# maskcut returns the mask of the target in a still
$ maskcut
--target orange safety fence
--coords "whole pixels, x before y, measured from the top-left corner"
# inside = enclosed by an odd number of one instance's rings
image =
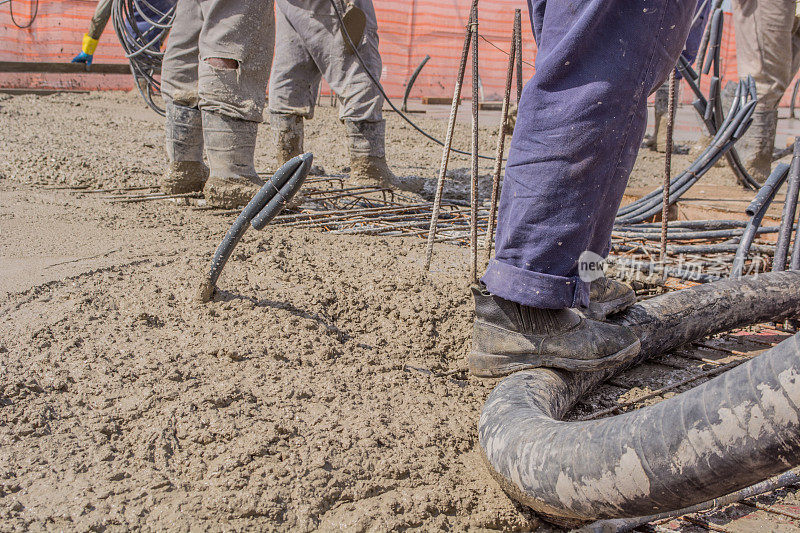
[[[414,85],[411,97],[451,97],[470,7],[470,0],[409,0],[402,2],[387,0],[373,0],[379,24],[380,50],[383,62],[381,81],[390,97],[399,99],[403,95],[408,78],[426,54],[432,56]],[[29,29],[18,29],[11,21],[8,3],[0,4],[0,61],[67,62],[80,51],[80,44],[96,5],[95,0],[40,0],[37,18]],[[526,81],[533,75],[536,47],[532,37],[525,0],[481,0],[479,7],[479,67],[481,96],[485,100],[499,100],[502,96],[515,7],[523,11],[523,75]],[[132,81],[129,76],[106,74],[66,74],[0,73],[0,87],[87,90],[131,89]],[[734,30],[727,12],[721,54],[723,85],[737,79]],[[102,37],[94,59],[95,63],[125,63],[123,52],[109,23]],[[12,0],[16,22],[23,24],[28,21],[36,0]],[[682,102],[689,103],[694,99],[687,86],[682,89]],[[463,93],[467,98],[471,93],[471,82],[468,68]],[[781,104],[788,106],[790,94],[788,90]],[[707,76],[703,82],[703,89],[707,88]],[[323,85],[323,94],[330,90]]]

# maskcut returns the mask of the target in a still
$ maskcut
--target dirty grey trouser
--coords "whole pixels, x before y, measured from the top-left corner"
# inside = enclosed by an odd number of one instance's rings
[[[347,53],[338,21],[329,0],[276,0],[276,34],[275,57],[270,78],[269,91],[269,108],[272,113],[291,114],[312,118],[320,81],[323,76],[340,99],[340,120],[379,122],[382,118],[383,99],[354,55]],[[362,9],[366,15],[366,26],[361,43],[355,43],[359,53],[376,79],[380,79],[382,64],[378,49],[377,21],[371,0],[355,0],[355,5]],[[343,2],[339,2],[339,10],[343,13]]]
[[[759,102],[757,108],[765,110],[775,109],[784,93],[800,66],[800,25],[795,15],[795,0],[734,0],[732,4],[736,38],[738,73],[740,77],[752,75],[756,83]]]
[[[248,121],[261,122],[271,61],[274,38],[273,0],[178,0],[172,29],[169,36],[162,69],[162,93],[177,104]],[[221,69],[213,67],[205,61],[210,58],[234,59],[239,63],[237,69]]]

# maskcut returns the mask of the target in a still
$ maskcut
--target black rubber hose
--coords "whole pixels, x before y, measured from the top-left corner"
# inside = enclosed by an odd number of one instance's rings
[[[723,13],[721,7],[720,9],[715,9],[711,18],[711,31],[709,41],[711,48],[711,52],[707,57],[702,69],[702,74],[708,74],[713,63],[717,63],[719,49],[722,31],[723,21],[722,17]],[[714,76],[719,76],[718,72],[715,71]]]
[[[795,118],[795,111],[797,94],[800,87],[800,79],[795,83],[793,88],[790,103],[790,118]]]
[[[426,64],[430,60],[430,56],[426,54],[426,55],[420,63],[413,72],[408,81],[406,87],[403,98],[402,106],[401,107],[402,111],[407,112],[407,104],[409,96],[415,82],[421,71]]]
[[[790,262],[790,270],[800,270],[800,219],[799,219],[795,228],[795,238],[793,247],[792,252],[792,256]]]
[[[746,226],[746,222],[738,220],[696,220],[670,221],[670,230],[675,229],[701,229],[706,230],[721,229],[742,228]],[[614,227],[624,231],[630,230],[633,231],[654,231],[660,233],[661,229],[661,222],[657,223],[643,223],[627,226],[622,224]]]
[[[797,335],[751,361],[689,391],[646,408],[599,420],[568,422],[560,420],[584,393],[616,372],[572,373],[549,369],[522,371],[503,380],[489,396],[479,421],[479,440],[493,475],[513,498],[550,518],[562,522],[643,516],[680,509],[744,488],[800,463],[800,343]],[[636,362],[709,335],[754,323],[782,320],[800,313],[800,272],[786,271],[712,283],[666,294],[637,304],[611,321],[633,328],[643,345]]]
[[[740,237],[743,233],[744,229],[729,229],[700,231],[680,232],[674,232],[671,227],[667,235],[667,240],[687,240],[710,239],[727,239],[735,237]],[[615,230],[612,236],[620,238],[640,239],[657,241],[661,239],[660,233],[652,232],[633,232],[619,231]],[[779,233],[781,227],[760,227],[757,231],[758,234]]]
[[[778,237],[776,243],[775,253],[773,261],[773,271],[781,271],[785,269],[792,232],[794,228],[795,222],[796,209],[798,201],[798,193],[800,193],[800,141],[796,140],[794,146],[794,155],[789,168],[788,182],[786,196]]]
[[[259,216],[259,221],[252,225],[260,230],[271,218],[275,216],[286,203],[287,199],[291,199],[303,183],[313,160],[313,154],[307,153],[293,158],[283,165],[256,193],[238,216],[224,237],[212,259],[207,277],[202,280],[197,296],[200,301],[205,302],[209,301],[213,295],[217,281],[229,257],[251,223]],[[274,204],[270,204],[277,196],[278,202]]]
[[[746,214],[751,217],[763,209],[764,205],[772,201],[777,191],[783,184],[786,178],[790,166],[784,163],[779,163],[772,171],[751,202],[745,210]]]
[[[155,103],[154,96],[160,94],[160,80],[157,76],[161,71],[163,52],[160,47],[166,39],[173,21],[175,10],[174,5],[164,12],[147,0],[113,0],[111,16],[115,32],[129,62],[137,90],[150,108],[160,115],[165,116],[165,110]],[[147,24],[148,29],[142,32],[138,25],[139,21]],[[145,82],[143,87],[140,80]]]
[[[721,153],[732,146],[730,142],[732,136],[738,129],[740,123],[748,120],[753,111],[755,103],[751,101],[742,106],[738,99],[734,99],[730,111],[719,129],[715,134],[714,140],[694,162],[683,172],[670,180],[670,198],[678,199],[677,191],[689,182],[694,183],[719,159]],[[656,207],[661,208],[661,194],[664,187],[659,187],[638,200],[619,209],[617,217],[617,223],[624,223],[630,217]]]
[[[673,179],[670,189],[670,203],[674,204],[687,191],[730,149],[749,124],[750,118],[755,108],[756,101],[750,101],[738,112],[736,118],[718,132],[713,143],[709,147],[696,161],[693,165],[678,177]],[[662,209],[659,199],[651,194],[635,203],[634,209],[617,217],[617,223],[633,223],[643,221],[653,216]]]
[[[721,110],[714,113],[714,120],[707,120],[708,101],[696,83],[697,75],[688,62],[681,56],[677,65],[679,71],[687,82],[697,98],[693,103],[694,108],[704,123],[709,134],[715,136],[717,131],[718,118],[721,114]],[[733,146],[726,154],[726,158],[734,172],[740,184],[752,190],[757,190],[760,186],[750,175],[744,167],[735,148]],[[747,92],[742,90],[742,81],[737,86],[734,102],[740,99],[743,103],[747,96],[753,96],[750,87],[754,82],[750,76],[744,80],[747,87]]]
[[[777,191],[783,183],[788,175],[789,165],[780,162],[772,172],[749,206],[746,211],[751,217],[738,245],[731,270],[731,277],[735,279],[741,277],[743,269],[757,231]]]
[[[573,533],[621,533],[633,530],[638,527],[651,522],[661,521],[670,518],[703,511],[717,507],[722,507],[755,496],[800,483],[800,475],[792,471],[783,474],[722,497],[714,499],[695,505],[674,511],[629,519],[613,519],[594,522],[581,528]]]

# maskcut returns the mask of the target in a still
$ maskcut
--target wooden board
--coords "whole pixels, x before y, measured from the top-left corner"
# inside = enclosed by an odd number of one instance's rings
[[[0,61],[0,72],[5,73],[46,73],[83,74],[130,74],[130,68],[128,64],[93,64],[88,70],[84,64],[78,63],[28,62]]]

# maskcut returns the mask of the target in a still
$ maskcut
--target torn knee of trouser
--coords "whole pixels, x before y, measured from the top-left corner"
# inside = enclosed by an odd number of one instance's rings
[[[198,88],[200,99],[199,107],[203,110],[215,112],[234,118],[257,122],[261,122],[263,109],[266,96],[265,91],[266,74],[259,73],[253,63],[245,64],[243,60],[230,55],[226,57],[216,54],[201,58],[199,68]]]
[[[239,61],[235,59],[230,58],[216,57],[210,57],[203,60],[212,67],[217,69],[224,70],[233,70],[238,69],[239,65]]]

